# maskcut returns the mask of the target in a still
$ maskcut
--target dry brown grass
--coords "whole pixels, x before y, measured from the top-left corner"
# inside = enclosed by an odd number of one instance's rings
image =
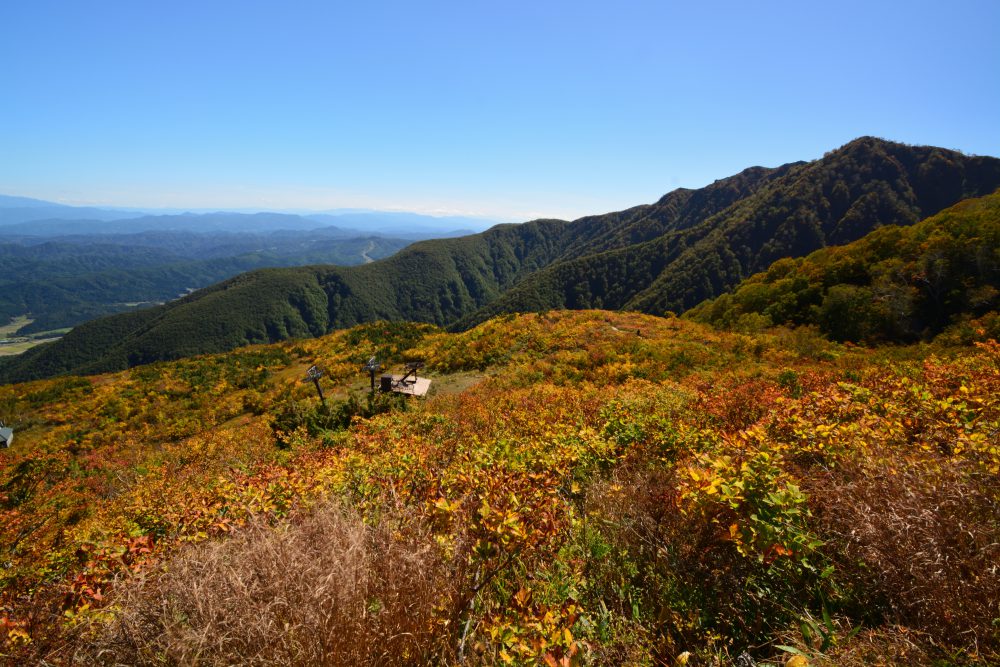
[[[897,452],[875,452],[856,463],[845,462],[825,473],[815,468],[797,472],[813,513],[809,526],[823,541],[822,552],[831,559],[838,593],[828,592],[831,611],[841,616],[825,656],[816,655],[818,665],[929,665],[1000,664],[1000,504],[995,484],[970,466],[939,459],[907,459]],[[666,661],[680,650],[706,644],[702,624],[707,621],[742,641],[758,632],[751,609],[770,614],[769,605],[782,600],[752,596],[745,583],[766,576],[749,561],[732,553],[716,527],[677,511],[674,472],[624,465],[589,490],[588,509],[613,549],[588,575],[591,592],[627,616],[614,576],[623,571],[635,571],[646,607],[654,610],[657,621],[650,624],[655,656]],[[787,580],[785,600],[808,604],[811,591]],[[798,628],[780,642],[806,648]],[[777,592],[782,582],[762,579]],[[780,609],[774,608],[771,621],[781,620]]]
[[[928,652],[927,638],[906,628],[895,626],[886,626],[869,630],[862,630],[845,641],[839,641],[837,645],[827,650],[825,654],[819,654],[801,643],[801,635],[796,631],[791,633],[784,643],[797,647],[810,657],[810,666],[815,667],[894,667],[904,665],[908,667],[941,667],[944,663],[936,659]],[[783,654],[770,664],[782,664],[787,654]],[[849,631],[849,627],[838,628],[845,637]]]
[[[852,613],[874,624],[885,620],[916,631],[946,654],[958,651],[974,656],[1000,656],[1000,508],[994,482],[948,462],[907,462],[897,455],[892,466],[876,469],[870,464],[844,465],[826,477],[806,481],[821,537],[827,541],[826,551],[835,554],[837,577],[857,606]]]
[[[121,665],[150,664],[247,665],[381,665],[424,664],[448,661],[450,631],[440,623],[434,608],[453,604],[456,578],[427,535],[401,521],[384,520],[377,529],[364,524],[356,514],[333,506],[278,528],[256,523],[228,541],[199,545],[170,560],[161,572],[131,581],[119,591],[120,616],[76,657],[77,662]]]

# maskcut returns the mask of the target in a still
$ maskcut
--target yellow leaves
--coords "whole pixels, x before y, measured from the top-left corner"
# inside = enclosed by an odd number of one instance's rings
[[[7,636],[8,641],[15,646],[20,645],[25,645],[32,642],[32,640],[28,632],[24,628],[16,627],[8,631]]]
[[[447,498],[441,497],[434,501],[434,506],[437,510],[447,514],[452,513],[460,509],[460,504],[456,502],[450,502]]]

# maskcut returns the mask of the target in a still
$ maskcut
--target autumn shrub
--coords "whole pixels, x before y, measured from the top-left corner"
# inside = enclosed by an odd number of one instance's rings
[[[760,378],[745,378],[734,377],[728,378],[703,392],[697,403],[697,409],[706,424],[725,432],[734,432],[747,428],[769,413],[782,393],[781,388],[772,381]]]
[[[785,327],[778,327],[774,329],[777,347],[794,352],[801,357],[812,359],[827,359],[830,355],[832,344],[819,331],[816,327],[805,325],[791,328]]]
[[[366,418],[392,411],[406,411],[406,397],[395,393],[368,393],[363,400],[352,394],[346,399],[318,405],[300,401],[286,401],[276,412],[272,420],[272,428],[279,446],[286,447],[291,443],[294,432],[301,427],[311,436],[321,436],[348,428],[355,417]]]
[[[682,436],[678,431],[678,418],[683,408],[694,399],[694,394],[681,387],[668,383],[656,384],[641,380],[632,380],[623,386],[620,394],[601,408],[599,415],[602,422],[601,435],[620,453],[637,454],[671,458],[675,455],[678,448],[684,444]]]
[[[802,394],[803,389],[798,374],[794,371],[790,369],[785,369],[777,376],[777,382],[782,388],[786,390],[791,397],[795,398],[799,398]]]
[[[818,550],[820,545],[809,526],[804,494],[766,456],[746,461],[728,461],[716,471],[693,475],[675,468],[634,465],[617,470],[605,483],[595,485],[587,508],[598,524],[604,543],[588,577],[590,593],[600,598],[600,604],[641,621],[656,634],[657,657],[665,661],[694,646],[742,649],[756,645],[815,603],[830,574]]]
[[[977,341],[992,340],[1000,339],[1000,312],[992,311],[978,318],[962,317],[948,327],[934,339],[935,343],[941,345],[968,346]]]
[[[390,665],[425,664],[449,659],[450,628],[439,622],[439,610],[449,608],[456,593],[451,568],[417,523],[386,516],[378,527],[367,526],[358,515],[335,505],[274,529],[263,522],[252,523],[231,540],[198,545],[169,560],[164,567],[124,584],[118,594],[116,620],[100,628],[95,639],[84,644],[76,660],[102,664],[307,665]]]
[[[818,530],[827,543],[825,549],[835,561],[838,581],[844,592],[845,609],[858,620],[873,625],[890,622],[924,633],[932,644],[947,652],[961,651],[967,655],[1000,658],[1000,524],[1000,503],[993,478],[950,460],[914,460],[880,451],[883,457],[843,463],[829,474],[806,482],[813,497]]]
[[[351,351],[355,362],[362,363],[372,354],[382,360],[398,358],[406,350],[418,344],[424,337],[439,332],[433,325],[403,321],[386,321],[382,320],[359,325],[343,332],[343,342]]]

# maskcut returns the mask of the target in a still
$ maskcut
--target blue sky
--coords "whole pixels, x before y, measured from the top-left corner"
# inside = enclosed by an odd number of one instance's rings
[[[571,218],[653,201],[674,187],[699,187],[752,165],[814,159],[861,134],[1000,156],[1000,1],[980,0],[881,2],[539,2],[343,2],[176,0],[170,2],[13,0],[0,3],[0,192],[72,203],[152,207],[309,208],[363,207],[480,215],[513,221],[545,216]]]

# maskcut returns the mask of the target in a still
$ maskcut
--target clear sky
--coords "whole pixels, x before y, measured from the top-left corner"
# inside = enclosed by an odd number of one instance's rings
[[[363,207],[477,215],[516,220],[545,216],[570,218],[648,203],[677,186],[699,187],[749,166],[816,158],[862,134],[1000,156],[1000,4],[997,0],[724,2],[536,1],[376,2],[216,0],[1,0],[0,5],[0,192],[78,204],[181,207],[311,208]]]

